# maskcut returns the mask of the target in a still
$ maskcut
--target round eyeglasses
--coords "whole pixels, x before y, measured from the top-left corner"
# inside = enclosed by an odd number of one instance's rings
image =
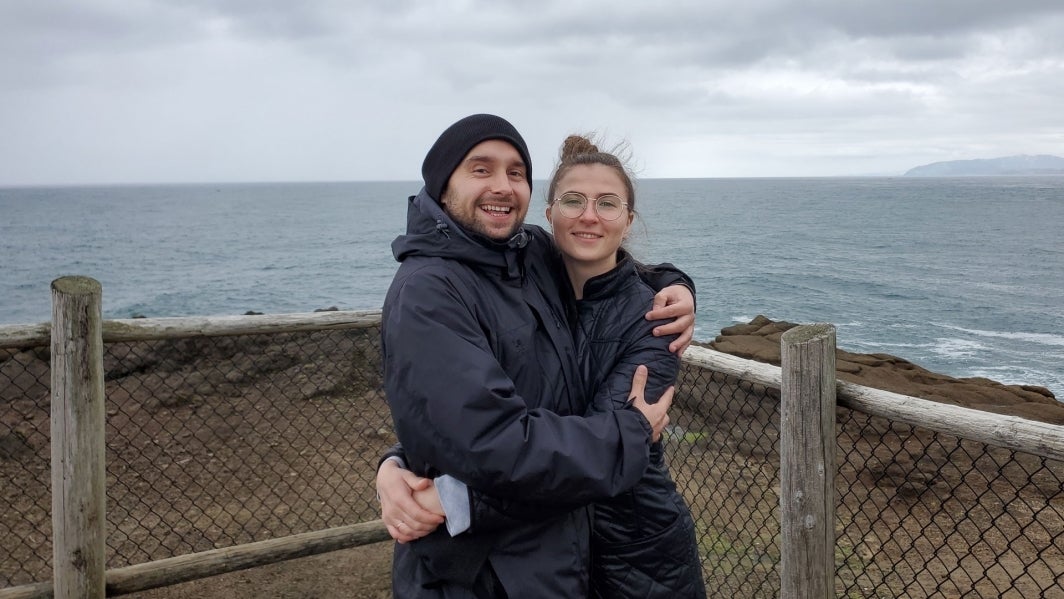
[[[625,211],[628,204],[615,194],[602,194],[592,201],[598,218],[608,221],[617,220]],[[589,198],[580,192],[570,191],[561,194],[554,202],[558,207],[562,215],[568,218],[579,218],[586,209]]]

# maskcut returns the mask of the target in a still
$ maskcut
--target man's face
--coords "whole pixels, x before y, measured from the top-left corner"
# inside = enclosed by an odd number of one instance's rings
[[[459,224],[468,230],[484,235],[492,239],[502,241],[510,238],[522,224],[529,205],[530,187],[527,177],[527,166],[514,146],[503,140],[487,140],[473,147],[452,174],[441,199],[441,204],[446,212]]]

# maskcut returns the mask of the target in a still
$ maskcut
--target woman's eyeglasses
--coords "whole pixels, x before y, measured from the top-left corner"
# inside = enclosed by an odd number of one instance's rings
[[[610,221],[618,219],[625,211],[628,204],[615,194],[604,194],[593,200],[596,214],[603,220]],[[570,191],[560,195],[554,202],[558,207],[562,215],[568,218],[579,218],[585,211],[589,198],[580,192]]]

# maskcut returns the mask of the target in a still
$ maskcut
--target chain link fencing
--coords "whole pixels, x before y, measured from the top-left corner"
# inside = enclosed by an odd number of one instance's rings
[[[107,568],[111,568],[376,519],[379,515],[373,484],[378,456],[395,441],[380,382],[379,327],[364,329],[193,338],[105,344],[106,436]],[[0,588],[51,579],[51,523],[48,348],[12,351],[0,369],[0,483],[6,508],[0,513]]]
[[[968,440],[840,407],[836,408],[835,595],[850,598],[1064,598],[1064,462]],[[682,372],[670,417],[678,426],[668,444],[670,467],[694,514],[698,526],[707,587],[715,597],[771,598],[778,597],[780,554],[779,390],[688,364]]]
[[[108,569],[379,518],[373,486],[378,458],[395,440],[381,387],[378,327],[355,329],[105,343]],[[836,592],[839,597],[1064,597],[1064,463],[887,421],[839,407],[837,411]],[[708,588],[712,596],[777,597],[779,589],[779,390],[687,364],[678,382],[666,443],[671,471],[695,518]],[[49,356],[46,348],[0,349],[0,537],[0,588],[51,579],[51,519],[49,425]]]

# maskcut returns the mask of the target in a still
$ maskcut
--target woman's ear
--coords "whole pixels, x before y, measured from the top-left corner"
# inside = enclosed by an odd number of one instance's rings
[[[548,223],[548,224],[552,225],[551,214],[552,216],[552,205],[548,204],[545,210],[545,217]]]

